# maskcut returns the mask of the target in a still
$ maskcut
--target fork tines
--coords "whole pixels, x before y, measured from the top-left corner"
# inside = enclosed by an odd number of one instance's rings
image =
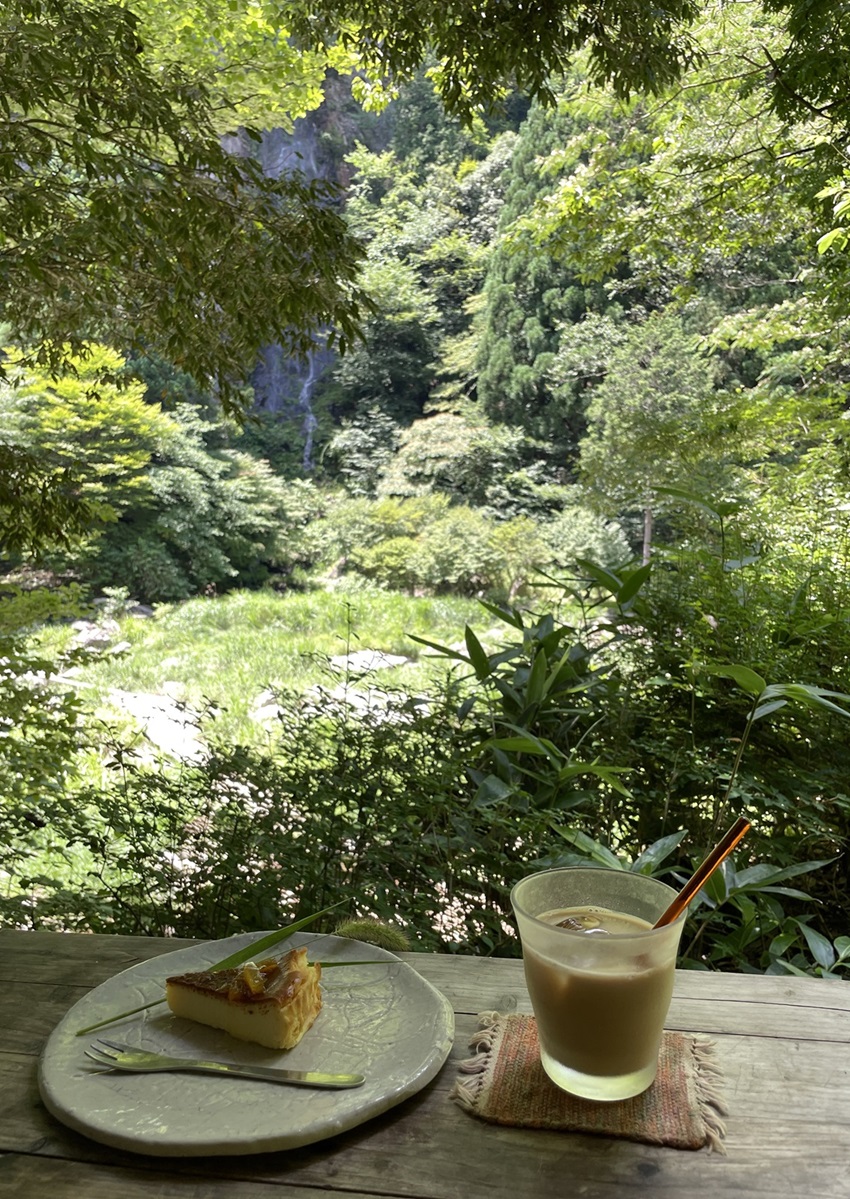
[[[101,1045],[106,1046],[110,1049],[120,1052],[133,1052],[138,1050],[138,1046],[134,1049],[133,1047],[111,1041],[105,1038],[97,1038],[96,1045]]]
[[[104,1066],[114,1067],[116,1060],[116,1056],[98,1048],[95,1044],[84,1050],[85,1055],[98,1064]]]

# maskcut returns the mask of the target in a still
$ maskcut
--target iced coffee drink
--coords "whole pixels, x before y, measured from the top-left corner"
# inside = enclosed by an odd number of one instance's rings
[[[607,1100],[627,1098],[648,1088],[655,1076],[661,1034],[672,995],[675,959],[683,919],[657,930],[651,927],[672,899],[674,891],[659,881],[624,871],[573,868],[532,875],[514,888],[512,899],[521,934],[526,979],[538,1028],[542,1063],[548,1075],[565,1090],[588,1098]]]

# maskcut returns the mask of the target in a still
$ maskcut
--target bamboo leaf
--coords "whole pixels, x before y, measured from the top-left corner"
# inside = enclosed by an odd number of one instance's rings
[[[380,965],[392,965],[396,963],[383,959],[363,959],[365,960],[337,961],[321,961],[310,964],[320,966],[322,970],[345,966]]]
[[[658,494],[680,499],[719,519],[721,514],[700,495],[687,489],[673,486],[657,486],[653,489]]]
[[[617,774],[629,772],[631,768],[608,766],[593,762],[595,763],[572,763],[561,769],[558,775],[559,782],[565,781],[569,778],[585,774],[592,774],[599,778],[620,794],[627,798],[631,798],[631,794],[628,790],[617,778]]]
[[[604,865],[617,869],[623,869],[623,864],[609,849],[580,830],[574,829],[567,829],[553,824],[551,829],[565,840],[573,845],[581,852]]]
[[[836,952],[828,939],[816,930],[805,924],[801,924],[800,928],[816,961],[825,969],[829,969],[836,961]]]
[[[700,665],[699,669],[714,677],[727,677],[731,679],[743,690],[757,699],[767,688],[767,682],[751,668],[739,665],[727,665],[711,663],[705,663]]]
[[[222,970],[232,968],[253,959],[256,955],[274,947],[294,934],[341,905],[344,901],[340,901],[291,924],[280,930],[271,933],[238,951],[208,969],[213,970]]]
[[[145,1004],[110,1017],[76,1031],[75,1036],[82,1036],[116,1022],[165,1003],[164,997]]]
[[[469,625],[465,625],[465,642],[471,663],[479,680],[484,680],[492,673],[488,657],[476,635]]]
[[[616,593],[617,603],[624,607],[633,599],[650,575],[652,567],[652,563],[647,563],[631,573],[623,585]]]
[[[543,755],[552,760],[557,760],[557,749],[551,742],[535,737],[529,734],[519,736],[491,739],[486,744],[491,747],[513,752],[528,753]]]
[[[614,574],[588,559],[578,558],[576,562],[590,577],[595,582],[608,590],[611,594],[615,596],[624,582]]]
[[[759,704],[754,710],[751,717],[754,722],[778,710],[787,705],[788,701],[785,699],[777,699],[766,703]]]
[[[481,606],[492,615],[506,622],[519,630],[523,629],[523,623],[521,615],[514,609],[488,602],[485,600],[479,600]]]
[[[751,867],[746,868],[738,873],[736,877],[736,886],[749,886],[755,884],[763,886],[769,883],[775,883],[814,872],[830,864],[835,859],[825,859],[798,863],[782,868],[778,868],[769,863],[764,863]]]
[[[796,888],[769,885],[755,889],[754,890],[767,893],[781,895],[789,898],[793,898],[808,901],[812,899],[811,895]]]
[[[526,686],[527,704],[537,704],[543,699],[545,688],[548,665],[545,653],[542,650],[535,654],[532,666]]]
[[[687,834],[687,830],[681,830],[661,838],[650,845],[636,858],[631,867],[632,872],[640,873],[653,870],[664,861],[681,842]]]
[[[788,699],[797,701],[808,707],[819,707],[840,715],[846,718],[850,716],[850,712],[832,701],[832,697],[841,699],[850,704],[850,696],[840,692],[831,691],[804,684],[785,684],[780,685],[782,692]]]
[[[484,778],[478,788],[473,801],[473,808],[485,808],[509,799],[514,794],[514,789],[497,776],[491,774]]]
[[[333,910],[345,901],[341,901],[291,924],[280,930],[270,933],[208,968],[212,970],[229,969],[242,964],[263,952],[276,946],[320,917]],[[81,1036],[159,1005],[165,1003],[165,997],[120,1013],[78,1030],[74,1035]]]
[[[454,660],[467,662],[471,665],[471,660],[465,655],[455,650],[411,633],[410,639],[433,650],[440,656]]]

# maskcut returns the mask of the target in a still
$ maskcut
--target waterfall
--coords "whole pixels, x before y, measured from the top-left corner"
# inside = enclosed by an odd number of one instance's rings
[[[311,472],[314,465],[312,457],[314,434],[318,426],[318,422],[312,409],[312,395],[315,384],[324,367],[321,352],[311,351],[308,355],[307,372],[299,394],[298,406],[303,415],[302,429],[305,440],[302,463],[305,473]]]
[[[277,180],[284,172],[301,172],[308,180],[323,176],[319,163],[319,132],[312,114],[295,121],[291,133],[279,128],[263,131],[258,153],[260,163],[266,176]]]
[[[335,355],[325,345],[319,345],[302,359],[288,357],[280,345],[264,346],[250,380],[254,392],[256,408],[298,421],[305,440],[303,458],[305,472],[313,469],[314,436],[318,423],[312,409],[312,399],[316,385],[322,373],[335,360]],[[226,139],[231,152],[257,155],[264,173],[271,178],[277,178],[285,172],[300,172],[308,179],[323,177],[328,169],[323,162],[320,144],[320,126],[317,114],[312,113],[295,121],[291,133],[279,128],[264,131],[259,146],[244,136],[237,135]]]

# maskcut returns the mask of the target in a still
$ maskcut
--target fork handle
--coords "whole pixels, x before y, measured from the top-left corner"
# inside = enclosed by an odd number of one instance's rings
[[[302,1072],[277,1068],[211,1061],[194,1061],[181,1063],[179,1069],[195,1072],[230,1075],[281,1084],[319,1088],[342,1089],[361,1086],[365,1081],[365,1076],[361,1074],[334,1074],[318,1072]]]

